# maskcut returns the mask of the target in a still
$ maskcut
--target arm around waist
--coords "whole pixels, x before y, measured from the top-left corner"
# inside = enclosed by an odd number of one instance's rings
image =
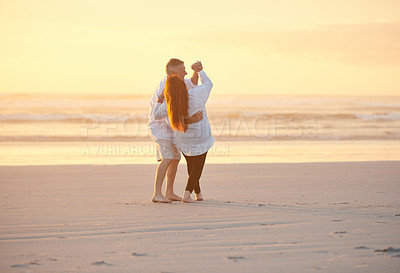
[[[154,111],[154,118],[155,120],[159,120],[164,118],[167,117],[168,113],[167,114],[167,109],[165,101],[162,103],[156,103],[156,105]]]

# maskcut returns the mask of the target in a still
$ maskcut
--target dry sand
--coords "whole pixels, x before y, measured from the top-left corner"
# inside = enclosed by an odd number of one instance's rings
[[[156,165],[92,165],[0,167],[1,220],[0,249],[0,272],[229,272],[400,272],[400,162],[356,162],[348,163],[258,164],[206,165],[202,179],[202,189],[206,200],[193,204],[174,203],[170,204],[154,204],[150,202]],[[180,165],[175,188],[178,194],[182,194],[186,178],[185,165]]]

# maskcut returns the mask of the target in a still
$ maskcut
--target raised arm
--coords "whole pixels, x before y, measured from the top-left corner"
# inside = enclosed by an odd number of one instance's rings
[[[199,77],[198,73],[202,70],[202,66],[201,62],[197,61],[196,63],[192,64],[191,68],[192,68],[194,72],[193,73],[192,77],[191,78],[192,83],[197,86]]]
[[[209,78],[204,71],[200,71],[199,73],[202,84],[202,85],[198,87],[200,89],[197,91],[199,94],[199,100],[201,104],[205,105],[209,97],[213,84]]]
[[[196,86],[198,83],[198,81],[199,77],[198,72],[194,71],[192,76],[191,78],[191,82],[194,83],[192,84]]]

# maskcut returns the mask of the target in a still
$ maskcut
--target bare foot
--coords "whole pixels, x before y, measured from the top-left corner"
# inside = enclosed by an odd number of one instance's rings
[[[182,199],[182,197],[180,197],[177,195],[173,193],[171,194],[166,194],[165,197],[170,200],[173,201],[181,201]]]
[[[157,203],[171,203],[172,201],[164,197],[163,195],[159,194],[155,194],[154,196],[153,194],[152,201],[152,202]]]
[[[186,203],[193,203],[196,201],[194,200],[190,197],[191,193],[189,191],[185,191],[184,195],[182,199],[183,202]]]
[[[195,200],[198,201],[203,201],[204,200],[201,192],[197,194],[195,194]]]

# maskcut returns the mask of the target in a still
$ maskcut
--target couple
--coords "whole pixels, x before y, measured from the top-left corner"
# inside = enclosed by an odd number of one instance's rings
[[[194,71],[191,79],[185,79],[186,73],[184,62],[178,59],[171,59],[166,66],[166,71],[167,75],[160,83],[150,102],[149,125],[152,137],[155,142],[157,154],[157,160],[160,162],[157,168],[152,202],[159,203],[169,203],[173,201],[182,201],[186,203],[190,203],[203,200],[202,194],[199,183],[207,153],[214,143],[205,107],[208,98],[213,85],[211,81],[203,70],[201,62],[194,63],[191,67]],[[179,162],[181,158],[180,152],[184,155],[187,163],[188,179],[184,194],[182,198],[174,193],[173,186]],[[166,175],[166,189],[165,196],[162,195],[161,190],[163,181]],[[195,201],[191,197],[191,193],[195,190]],[[199,76],[203,85],[198,85]]]

